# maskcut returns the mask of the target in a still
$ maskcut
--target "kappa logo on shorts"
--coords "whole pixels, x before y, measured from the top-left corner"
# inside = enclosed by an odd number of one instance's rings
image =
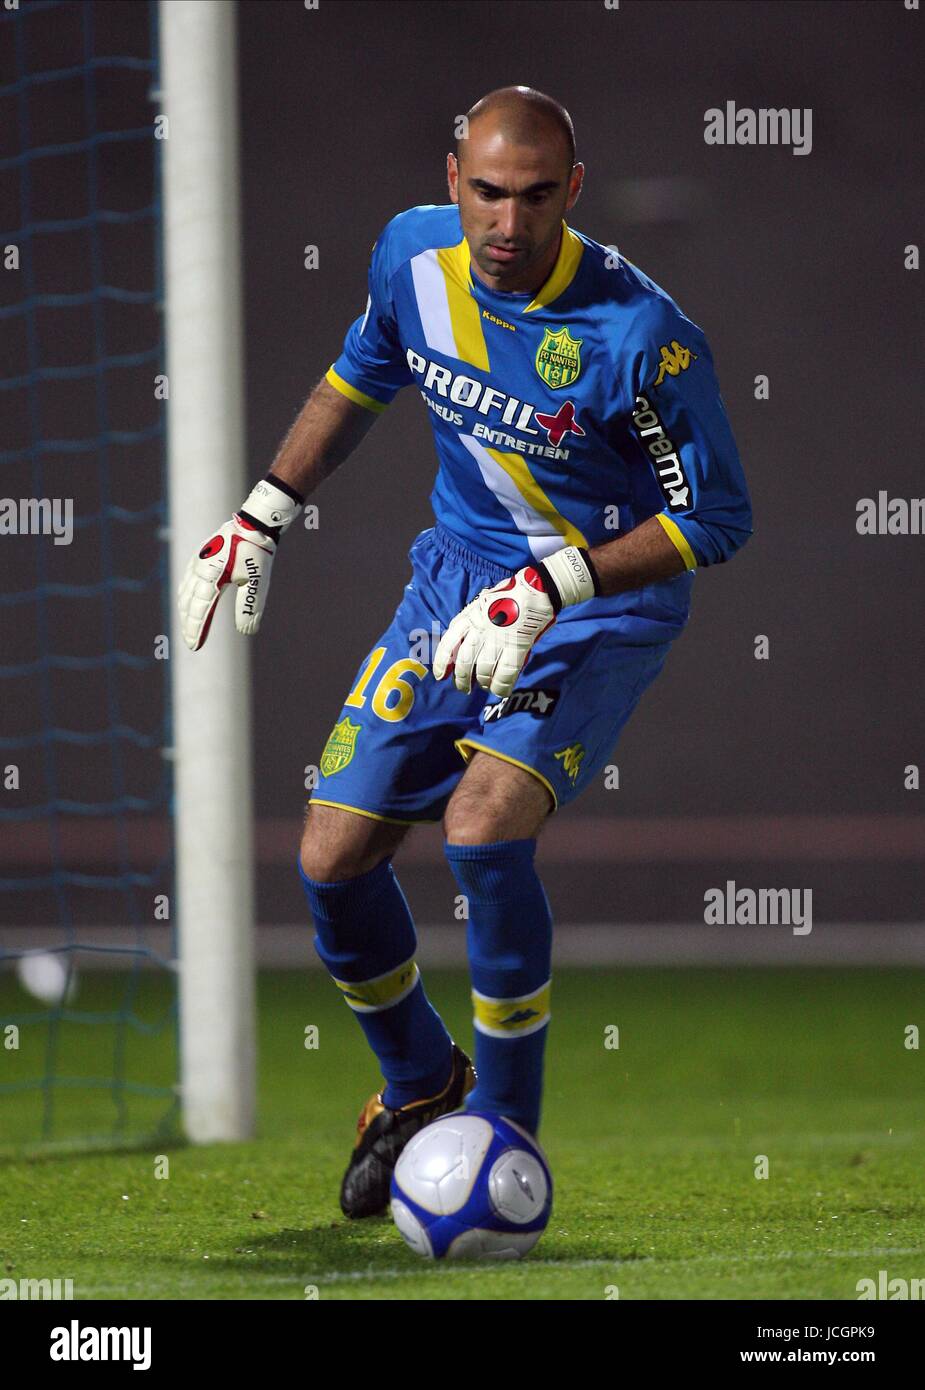
[[[580,771],[581,764],[586,751],[581,743],[576,743],[554,753],[554,757],[561,761],[563,771],[573,786],[576,782]]]
[[[357,736],[362,726],[351,723],[349,715],[334,726],[323,750],[320,762],[320,769],[323,776],[331,776],[348,765],[355,754]]]
[[[482,723],[495,722],[502,718],[518,713],[529,713],[535,717],[548,717],[557,705],[560,691],[535,688],[515,690],[495,704],[485,706],[479,715]]]

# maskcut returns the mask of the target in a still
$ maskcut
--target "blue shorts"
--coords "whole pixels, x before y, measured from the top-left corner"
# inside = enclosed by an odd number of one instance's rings
[[[409,551],[413,574],[389,627],[365,656],[320,759],[320,777],[310,801],[351,809],[378,819],[403,823],[439,821],[472,753],[480,749],[532,772],[548,788],[555,810],[576,798],[607,764],[623,727],[643,693],[664,665],[672,640],[681,632],[689,614],[691,574],[564,610],[536,645],[511,695],[504,700],[475,684],[468,695],[456,689],[451,675],[437,683],[430,668],[439,638],[454,616],[481,591],[512,573],[474,553],[438,523],[418,535]]]

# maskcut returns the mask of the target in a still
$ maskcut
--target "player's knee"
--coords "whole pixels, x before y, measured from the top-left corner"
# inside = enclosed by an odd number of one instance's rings
[[[351,856],[335,835],[318,808],[309,808],[301,839],[299,859],[303,873],[309,878],[318,882],[333,882],[351,876]]]
[[[300,862],[304,875],[316,882],[331,883],[358,876],[367,866],[357,860],[350,852],[325,843],[312,836],[304,836],[300,848]]]
[[[359,818],[347,812],[309,805],[301,840],[299,858],[303,873],[316,882],[336,882],[356,877],[371,870],[397,847],[405,827],[389,827],[388,833],[371,833]]]
[[[471,795],[452,797],[443,816],[443,828],[446,841],[455,844],[489,844],[517,839],[536,837],[552,808],[551,797],[532,795],[513,800],[493,801],[481,795]]]
[[[443,818],[443,828],[446,841],[455,844],[485,844],[508,839],[497,816],[490,807],[478,806],[470,800],[455,804],[451,799]]]
[[[554,806],[549,789],[528,769],[513,765],[478,750],[447,804],[443,819],[446,841],[457,844],[486,844],[536,837]]]

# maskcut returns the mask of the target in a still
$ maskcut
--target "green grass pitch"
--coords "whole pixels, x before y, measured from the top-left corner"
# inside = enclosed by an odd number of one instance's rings
[[[4,1217],[0,1234],[0,1278],[73,1278],[77,1299],[304,1299],[314,1286],[320,1299],[605,1299],[730,1299],[855,1298],[859,1278],[925,1276],[925,1053],[905,1046],[907,1025],[925,1025],[923,972],[916,970],[561,969],[555,975],[542,1132],[557,1187],[550,1227],[530,1257],[516,1264],[453,1265],[422,1262],[408,1250],[388,1217],[355,1223],[342,1219],[336,1197],[360,1105],[378,1083],[378,1070],[348,1010],[321,972],[266,974],[259,981],[260,1061],[258,1137],[251,1143],[193,1148],[173,1138],[109,1151],[16,1153],[14,1145],[38,1133],[40,1095],[0,1093],[0,1164]],[[109,1075],[118,1038],[112,1025],[63,1023],[59,1031],[58,1073]],[[127,1075],[145,1083],[172,1081],[173,1039],[170,1029],[130,1035],[126,1053]],[[427,990],[462,1045],[472,1041],[466,981],[462,972],[432,971],[425,978]],[[66,1088],[57,1093],[60,1125],[100,1131],[113,1118],[107,1091]],[[48,1028],[37,1023],[22,1026],[18,1050],[0,1049],[1,1083],[42,1075]],[[143,1024],[156,1024],[168,1007],[169,983],[155,976],[141,978],[134,1007]],[[74,1008],[109,1009],[121,987],[111,975],[85,976]],[[9,974],[0,977],[0,1024],[31,1007]],[[125,1117],[131,1132],[149,1124],[165,1103],[130,1094]],[[155,1178],[156,1155],[169,1156],[169,1178]],[[308,1024],[319,1028],[317,1050],[303,1046]],[[604,1046],[610,1025],[619,1027],[619,1048]],[[754,1176],[759,1155],[768,1157],[768,1179]]]

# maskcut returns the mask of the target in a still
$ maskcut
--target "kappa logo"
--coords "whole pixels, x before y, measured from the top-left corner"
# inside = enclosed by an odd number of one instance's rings
[[[331,776],[346,767],[354,756],[357,738],[362,726],[351,723],[349,715],[334,726],[323,750],[320,762],[320,770],[323,776]]]
[[[518,713],[528,713],[536,717],[548,717],[553,711],[559,699],[560,691],[535,688],[516,690],[495,704],[485,706],[480,716],[483,723],[494,722],[502,718]]]
[[[633,423],[641,444],[649,455],[655,468],[657,480],[669,510],[682,511],[689,508],[691,491],[680,457],[675,446],[667,435],[656,410],[645,396],[638,396],[633,417]]]
[[[482,317],[488,321],[496,325],[515,333],[518,331],[515,326],[489,312],[486,308],[482,307]]]
[[[554,757],[561,762],[563,771],[574,787],[586,751],[581,743],[576,743],[554,753]]]
[[[571,385],[579,376],[581,369],[580,351],[583,340],[572,338],[566,326],[554,332],[547,327],[535,358],[536,370],[545,383],[554,391]]]
[[[683,346],[676,340],[672,340],[671,345],[662,345],[660,349],[660,362],[659,371],[654,383],[655,387],[661,386],[666,374],[674,377],[679,375],[681,371],[688,369],[692,362],[698,360],[697,355],[692,353],[690,349]]]
[[[535,1010],[527,1008],[517,1010],[513,1013],[499,1020],[501,1026],[515,1026],[519,1024],[527,1022],[532,1019],[539,1017],[539,1013]]]

